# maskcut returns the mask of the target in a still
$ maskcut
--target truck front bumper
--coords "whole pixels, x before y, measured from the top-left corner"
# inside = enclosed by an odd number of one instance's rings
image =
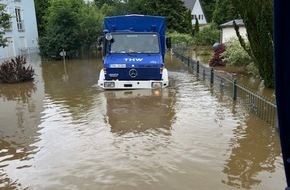
[[[162,76],[162,80],[118,80],[105,80],[103,70],[101,70],[98,82],[98,84],[101,88],[106,89],[153,89],[164,88],[168,86],[169,84],[168,78],[168,74],[166,69],[164,69],[163,72]]]

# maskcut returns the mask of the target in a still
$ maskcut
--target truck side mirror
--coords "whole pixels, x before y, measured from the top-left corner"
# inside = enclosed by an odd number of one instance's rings
[[[167,37],[166,40],[166,46],[169,50],[171,47],[171,38]]]
[[[102,51],[102,45],[98,45],[97,48],[98,51]]]
[[[102,51],[103,47],[102,49],[103,43],[103,38],[105,37],[102,36],[98,37],[98,41],[97,39],[98,42],[97,47],[97,51]]]
[[[98,37],[98,46],[100,46],[102,44],[103,40],[103,38],[105,37],[102,36]]]

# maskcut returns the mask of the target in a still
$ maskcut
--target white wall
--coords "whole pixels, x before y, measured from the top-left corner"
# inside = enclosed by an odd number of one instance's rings
[[[6,30],[4,36],[10,40],[9,46],[4,48],[0,47],[0,60],[5,60],[15,56],[23,54],[24,52],[28,53],[29,52],[38,52],[38,35],[36,17],[34,4],[34,0],[20,0],[20,2],[16,2],[9,0],[1,0],[0,3],[7,4],[7,12],[12,16],[11,20],[12,24],[11,30]],[[15,15],[15,8],[20,8],[20,14],[23,21],[24,30],[18,30]]]
[[[226,27],[221,29],[221,43],[224,43],[228,41],[232,38],[234,38],[238,39],[238,37],[237,37],[235,29],[232,27]],[[247,38],[247,32],[245,27],[241,26],[239,27],[239,31],[242,37]]]
[[[196,0],[195,4],[192,10],[191,15],[196,15],[199,23],[199,24],[203,25],[208,23],[207,22],[204,14],[199,0]],[[193,18],[192,21],[192,25],[194,25],[196,21],[195,22],[195,18]]]

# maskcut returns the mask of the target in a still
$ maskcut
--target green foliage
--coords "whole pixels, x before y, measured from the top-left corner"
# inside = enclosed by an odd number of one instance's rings
[[[174,44],[184,43],[188,44],[192,44],[193,42],[193,38],[192,36],[188,34],[184,34],[178,33],[175,31],[172,32],[168,32],[166,36],[171,38],[171,43]]]
[[[191,16],[191,11],[189,10],[188,9],[185,13],[185,18],[187,22],[188,33],[187,31],[186,33],[194,35],[193,34],[192,22],[191,19],[192,21]]]
[[[107,4],[103,4],[103,5],[100,10],[102,14],[106,15],[107,16],[115,15],[114,12],[115,9],[113,9],[115,8]]]
[[[199,23],[197,18],[195,18],[195,23],[194,30],[194,34],[197,34],[199,31]]]
[[[211,23],[210,26],[205,26],[202,28],[200,28],[200,32],[194,35],[194,40],[193,40],[195,45],[201,46],[212,45],[215,43],[220,41],[220,31],[215,24]]]
[[[184,5],[183,1],[179,0],[148,0],[146,4],[146,8],[145,13],[150,15],[163,16],[166,18],[167,26],[168,30],[174,30],[180,33],[189,33],[190,30],[191,32],[191,24],[189,27],[188,22],[186,18],[186,13],[187,9],[184,6]]]
[[[243,19],[248,34],[248,38],[253,56],[253,60],[259,71],[260,76],[264,81],[265,86],[269,88],[274,88],[274,74],[273,59],[274,55],[273,38],[273,0],[258,0],[246,1],[232,0],[233,5],[239,13]]]
[[[105,4],[109,5],[110,6],[116,5],[115,4],[115,0],[94,0],[95,4],[99,9]]]
[[[243,49],[238,40],[233,38],[234,39],[232,39],[226,43],[226,47],[227,47],[226,51],[222,53],[222,59],[225,63],[226,61],[227,66],[242,67],[246,67],[249,63],[253,61],[246,51]]]
[[[250,43],[246,43],[245,39],[241,36],[239,29],[239,26],[236,24],[235,19],[233,22],[234,28],[236,32],[236,34],[240,43],[241,47],[246,51],[251,58],[252,59],[254,59],[254,57],[249,44]]]
[[[3,48],[7,46],[7,40],[4,36],[5,32],[5,29],[9,29],[11,26],[10,20],[11,16],[10,15],[6,13],[5,8],[6,8],[5,5],[1,4],[0,5],[0,47],[4,47]]]
[[[254,75],[252,76],[260,77],[259,74],[259,72],[253,61],[253,60],[241,45],[238,39],[232,39],[226,43],[227,48],[226,51],[221,54],[222,58],[222,59],[226,64],[226,66],[233,67],[242,67],[246,69],[247,71],[247,73]],[[249,46],[249,42],[245,41],[245,47],[248,48]]]
[[[238,15],[237,15],[235,10],[232,4],[231,5],[231,0],[216,0],[215,4],[215,8],[213,13],[212,16],[212,22],[213,22],[219,25],[231,20],[238,18]]]
[[[38,32],[39,36],[43,36],[45,32],[45,18],[44,18],[50,3],[50,0],[35,0],[34,3],[35,1],[35,6],[36,16]]]
[[[103,19],[102,13],[98,10],[96,6],[91,4],[85,4],[83,0],[50,0],[50,5],[47,10],[45,17],[45,31],[44,35],[39,37],[40,54],[42,58],[47,59],[59,59],[63,58],[59,54],[64,48],[69,58],[73,58],[78,56],[81,49],[86,49],[97,41],[97,37],[101,34],[101,30]]]
[[[109,16],[115,15],[134,14],[140,14],[158,16],[162,16],[166,18],[166,23],[167,29],[172,31],[176,31],[180,33],[186,33],[191,34],[192,32],[191,18],[188,14],[188,10],[184,6],[184,2],[181,0],[128,0],[124,1],[115,1],[114,6],[108,6],[113,9],[105,9],[109,10],[104,13]]]
[[[83,47],[86,49],[93,44],[95,44],[96,40],[100,35],[102,32],[102,27],[104,16],[98,9],[95,5],[93,5],[83,6],[80,12],[80,16],[82,19],[80,23],[79,24],[81,29],[80,34],[82,40],[81,42]]]
[[[204,12],[207,22],[211,22],[212,20],[212,15],[214,11],[215,7],[215,0],[201,0],[200,2]]]

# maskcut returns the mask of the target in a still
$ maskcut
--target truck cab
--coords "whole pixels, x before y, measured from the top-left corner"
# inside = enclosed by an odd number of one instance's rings
[[[100,44],[102,47],[103,63],[103,67],[100,72],[99,76],[98,85],[104,89],[146,89],[163,88],[167,87],[169,83],[167,70],[164,64],[165,48],[165,18],[163,17],[139,15],[127,15],[123,16],[106,17],[104,21],[104,30],[103,35],[100,39]]]

